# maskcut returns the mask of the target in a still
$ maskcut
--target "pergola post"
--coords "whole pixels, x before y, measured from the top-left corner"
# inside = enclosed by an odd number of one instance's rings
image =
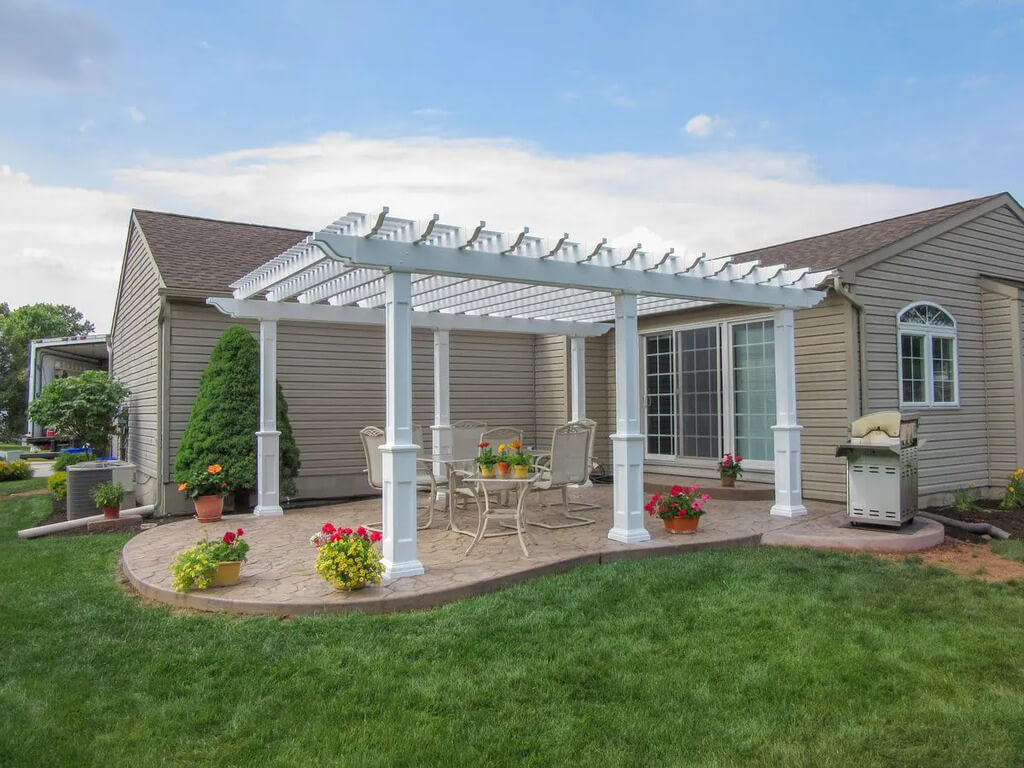
[[[571,421],[579,421],[586,418],[585,365],[585,338],[573,336],[570,340],[571,395]]]
[[[253,511],[256,516],[279,516],[284,514],[280,502],[279,465],[279,444],[280,434],[276,426],[276,409],[277,391],[276,368],[277,346],[277,320],[260,320],[260,424],[257,433],[257,505]]]
[[[412,441],[412,366],[411,273],[390,271],[385,276],[386,380],[386,443],[380,447],[382,455],[382,530],[382,559],[386,575],[392,579],[423,574],[424,568],[417,556],[416,464],[418,447]]]
[[[435,330],[433,336],[434,364],[434,423],[431,428],[432,432],[432,453],[435,460],[434,475],[439,478],[445,476],[445,468],[436,460],[447,457],[451,457],[453,449],[453,439],[451,423],[449,370],[450,366],[450,332],[445,330]]]
[[[643,514],[644,474],[644,436],[640,429],[639,340],[637,317],[637,296],[632,294],[615,294],[615,307],[616,433],[610,436],[613,443],[613,526],[607,535],[610,539],[625,543],[649,541],[650,535],[644,526]]]
[[[771,515],[794,517],[809,514],[802,501],[801,466],[801,427],[797,422],[796,395],[794,310],[789,307],[774,310],[774,334],[777,424],[772,427],[774,436],[775,474],[775,502],[771,509]]]

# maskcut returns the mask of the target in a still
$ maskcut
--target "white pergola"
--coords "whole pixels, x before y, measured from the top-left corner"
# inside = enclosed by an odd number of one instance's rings
[[[566,233],[553,241],[531,235],[527,227],[513,236],[487,229],[485,223],[466,228],[440,223],[436,214],[427,222],[396,218],[385,208],[376,216],[351,212],[232,284],[234,298],[210,298],[207,302],[230,316],[260,321],[261,384],[257,515],[283,515],[279,497],[279,433],[276,428],[276,338],[278,321],[384,325],[386,329],[386,442],[383,446],[383,561],[389,578],[423,574],[417,551],[416,508],[416,446],[412,441],[412,327],[434,330],[435,419],[432,450],[441,457],[452,447],[449,405],[449,332],[461,330],[565,335],[571,339],[572,418],[585,417],[584,340],[615,328],[616,422],[613,443],[613,525],[608,538],[625,543],[648,541],[643,512],[644,439],[641,403],[638,315],[670,311],[711,301],[767,307],[774,309],[777,422],[775,426],[775,501],[771,514],[791,516],[803,515],[800,468],[800,428],[796,422],[794,309],[815,306],[825,295],[815,288],[830,274],[750,262],[736,263],[728,257],[687,256],[608,246],[606,239],[591,248],[570,240]]]

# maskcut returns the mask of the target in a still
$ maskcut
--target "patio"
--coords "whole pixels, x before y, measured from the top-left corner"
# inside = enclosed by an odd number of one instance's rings
[[[313,571],[316,552],[308,539],[325,522],[354,527],[379,518],[381,500],[373,498],[324,507],[295,510],[278,517],[228,516],[220,523],[204,526],[191,519],[162,525],[138,535],[124,547],[121,562],[127,579],[142,596],[171,605],[205,611],[283,616],[340,613],[351,611],[386,612],[421,609],[489,592],[545,574],[565,572],[579,565],[680,554],[710,548],[758,547],[764,535],[811,525],[817,533],[828,530],[839,531],[842,505],[809,502],[809,515],[795,520],[767,514],[769,502],[714,499],[696,535],[668,535],[658,519],[648,521],[651,540],[627,545],[608,538],[604,521],[611,518],[612,490],[608,485],[573,491],[571,498],[601,505],[593,514],[596,524],[563,530],[532,529],[536,544],[530,548],[531,556],[524,559],[515,535],[484,539],[468,556],[464,553],[472,539],[446,530],[437,515],[433,527],[419,532],[419,552],[426,572],[416,579],[384,579],[381,585],[350,593],[337,592]],[[205,535],[212,537],[241,526],[252,548],[239,586],[185,593],[173,592],[169,567],[175,554]],[[862,531],[861,536],[874,536],[880,547],[930,545],[926,537],[936,535],[932,527],[926,527],[925,535]],[[530,516],[532,521],[561,520],[557,506],[540,513],[534,504]],[[460,512],[456,521],[461,527],[475,528],[476,510]],[[942,526],[936,526],[941,542]]]

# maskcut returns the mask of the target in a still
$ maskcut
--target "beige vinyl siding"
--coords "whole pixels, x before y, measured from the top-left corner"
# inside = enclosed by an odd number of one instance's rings
[[[609,419],[609,404],[611,400],[608,373],[610,356],[612,360],[611,370],[614,377],[613,349],[609,342],[612,338],[608,333],[602,336],[588,338],[585,343],[585,364],[586,416],[597,422],[594,451],[596,460],[603,465],[607,471],[611,472],[611,442],[609,438],[615,429],[614,414]]]
[[[543,335],[535,337],[536,362],[535,383],[537,438],[545,451],[549,448],[552,434],[555,427],[566,423],[569,417],[569,341],[567,337],[559,335]]]
[[[943,307],[954,316],[958,332],[959,406],[907,406],[920,414],[920,436],[927,441],[920,451],[920,493],[924,495],[947,492],[974,483],[985,485],[991,473],[988,460],[990,415],[986,405],[986,362],[981,289],[978,281],[981,274],[1019,281],[1024,280],[1024,224],[1004,206],[916,247],[860,270],[852,279],[856,296],[865,307],[867,331],[868,411],[898,408],[899,402],[897,315],[904,306],[917,301],[931,301]],[[1000,404],[993,403],[993,421],[1004,415]]]
[[[834,458],[834,447],[847,436],[849,423],[855,416],[855,390],[851,389],[849,363],[855,344],[853,310],[848,301],[830,292],[826,299],[816,307],[796,312],[796,365],[798,421],[802,425],[803,485],[806,498],[834,500],[845,500],[845,466]],[[643,317],[639,321],[641,333],[679,326],[692,326],[747,317],[764,317],[767,311],[732,305],[713,305],[676,313]],[[647,461],[648,469],[661,472],[675,472],[683,476],[698,477],[715,475],[715,460],[678,459],[673,461]],[[607,338],[607,367],[601,379],[606,385],[608,422],[614,426],[614,338],[610,334]],[[747,472],[749,480],[772,481],[771,472]]]
[[[337,497],[372,492],[365,482],[365,464],[358,432],[365,425],[385,426],[385,351],[383,327],[318,324],[280,323],[278,331],[278,376],[288,401],[290,422],[303,460],[297,489],[302,497]],[[524,430],[526,440],[535,440],[534,375],[534,339],[531,335],[452,332],[450,353],[451,419],[480,418],[492,425],[514,425]],[[235,321],[206,306],[172,301],[169,352],[170,385],[167,463],[164,482],[171,482],[175,456],[198,389],[199,378],[221,333]],[[413,421],[423,428],[424,450],[429,450],[433,417],[433,347],[431,331],[418,329],[413,333]],[[242,322],[258,337],[258,323]],[[178,496],[170,492],[169,505]]]
[[[1017,407],[1017,388],[1015,357],[1020,354],[1013,325],[1020,322],[1018,302],[1006,295],[985,290],[981,293],[985,366],[985,391],[988,458],[990,474],[989,483],[998,486],[1017,466],[1017,439],[1018,425],[1015,418]]]
[[[155,503],[158,460],[158,373],[160,300],[158,294],[160,279],[142,234],[133,221],[130,227],[116,313],[112,326],[110,372],[131,391],[129,406],[129,429],[126,458],[137,466],[137,502],[144,504]]]

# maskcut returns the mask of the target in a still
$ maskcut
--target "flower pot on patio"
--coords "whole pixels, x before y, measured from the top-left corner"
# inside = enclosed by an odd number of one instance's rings
[[[105,519],[119,519],[119,506],[109,506],[107,507],[103,507],[103,515]]]
[[[510,474],[511,468],[509,463],[505,462],[499,462],[497,465],[497,476],[500,478],[506,477]]]
[[[722,474],[721,477],[721,486],[727,488],[731,488],[735,486],[735,476]]]
[[[691,534],[697,531],[700,517],[678,517],[663,518],[666,530],[669,534]]]
[[[211,587],[229,586],[238,584],[240,580],[240,571],[243,561],[234,561],[218,562],[216,565],[216,570],[211,583]]]
[[[345,592],[351,592],[363,589],[368,586],[368,582],[364,581],[354,585],[347,585],[335,582],[331,584],[336,591]]]
[[[529,465],[520,465],[518,464],[513,467],[515,479],[527,479],[529,476]]]
[[[208,523],[215,522],[221,519],[223,511],[224,501],[223,497],[216,495],[206,495],[197,497],[194,501],[195,513],[197,518],[200,523]]]
[[[480,476],[484,478],[494,478],[495,474],[495,469],[494,465],[490,466],[480,465],[479,470]]]

